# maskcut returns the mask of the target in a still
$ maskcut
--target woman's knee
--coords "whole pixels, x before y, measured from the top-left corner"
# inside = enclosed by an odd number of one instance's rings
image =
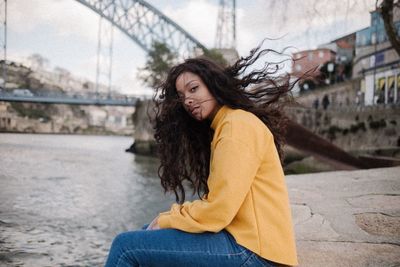
[[[136,262],[134,254],[136,249],[135,244],[138,243],[131,239],[135,238],[134,232],[125,232],[117,235],[112,242],[110,251],[107,262],[106,267],[113,266],[138,266]]]
[[[112,249],[117,249],[124,250],[124,248],[126,248],[129,238],[129,234],[128,232],[124,232],[119,234],[113,239],[112,244]]]

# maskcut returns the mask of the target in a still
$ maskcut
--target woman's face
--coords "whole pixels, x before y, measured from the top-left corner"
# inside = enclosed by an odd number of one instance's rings
[[[220,107],[217,102],[214,96],[212,95],[207,87],[199,76],[193,73],[189,72],[184,72],[177,77],[175,86],[176,86],[178,96],[182,101],[184,107],[187,112],[195,119],[200,121],[206,119],[212,120]]]

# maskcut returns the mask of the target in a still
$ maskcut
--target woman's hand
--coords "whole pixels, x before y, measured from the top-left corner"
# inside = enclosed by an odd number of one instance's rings
[[[155,230],[160,229],[160,228],[157,221],[159,216],[157,216],[149,225],[146,230]]]

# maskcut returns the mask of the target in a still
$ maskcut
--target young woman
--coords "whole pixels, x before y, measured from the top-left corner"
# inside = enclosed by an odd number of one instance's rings
[[[282,154],[283,134],[285,120],[279,109],[292,86],[288,76],[272,77],[277,67],[267,64],[261,69],[246,73],[248,67],[270,50],[255,48],[247,58],[241,58],[232,66],[224,68],[205,58],[189,59],[171,69],[165,82],[161,87],[156,102],[155,137],[158,143],[161,162],[159,173],[164,190],[175,192],[177,201],[169,211],[161,213],[146,229],[119,234],[113,242],[106,266],[257,266],[296,265],[297,259],[290,207],[280,158]],[[191,202],[185,202],[184,183],[189,183],[200,198]]]

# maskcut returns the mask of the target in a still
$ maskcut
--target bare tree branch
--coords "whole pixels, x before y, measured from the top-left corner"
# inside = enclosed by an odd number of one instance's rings
[[[397,53],[400,57],[400,40],[397,36],[397,32],[393,22],[393,8],[399,4],[399,0],[394,3],[394,0],[383,0],[381,4],[377,10],[381,15],[383,20],[386,33],[390,42]]]

